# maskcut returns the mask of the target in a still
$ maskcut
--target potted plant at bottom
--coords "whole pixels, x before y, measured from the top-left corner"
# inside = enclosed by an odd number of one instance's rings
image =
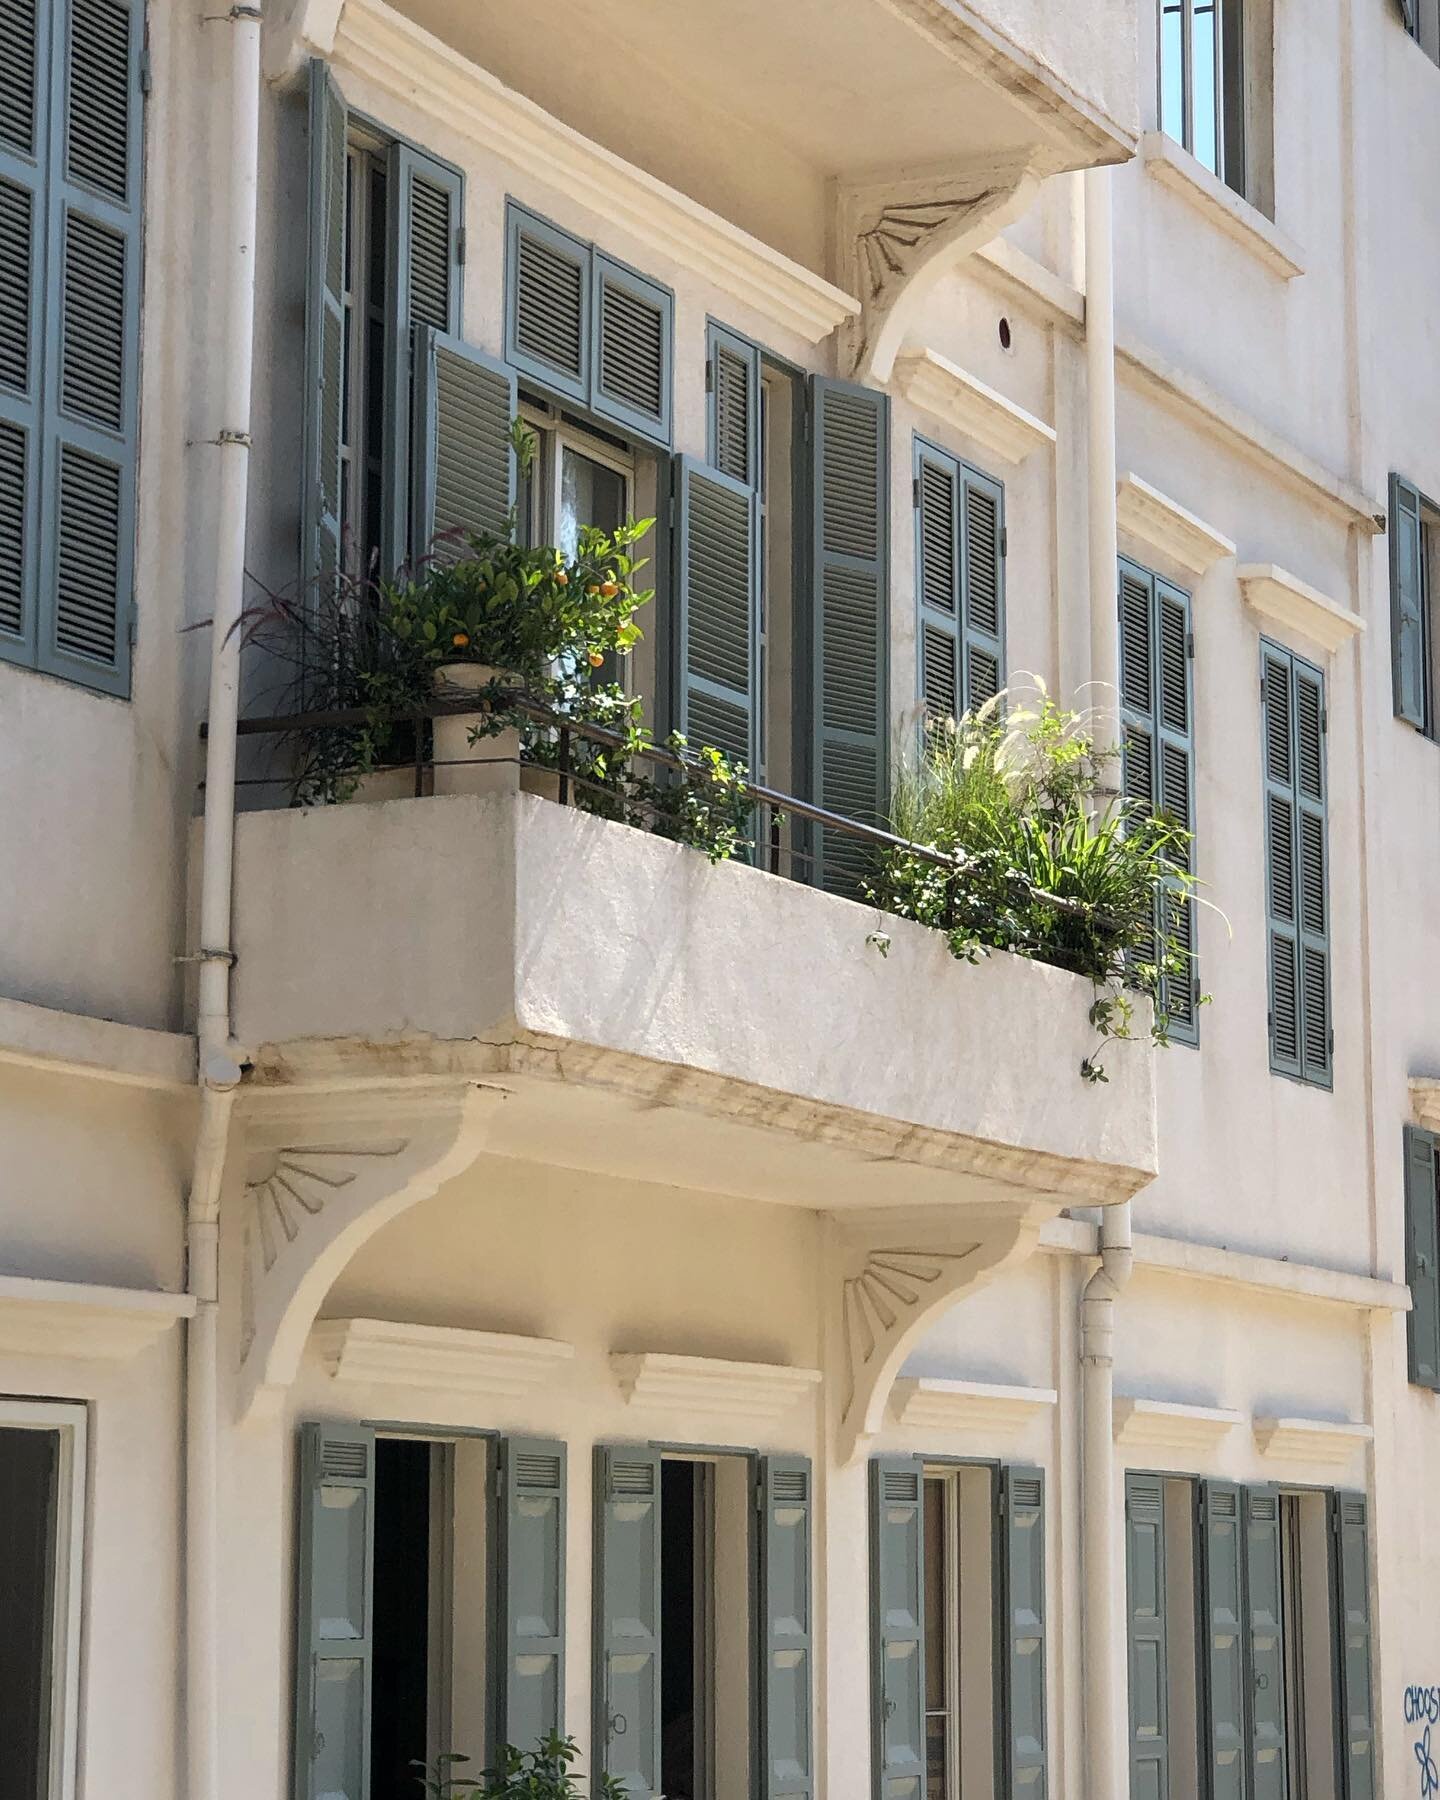
[[[508,1744],[502,1749],[494,1767],[473,1778],[464,1774],[456,1767],[470,1759],[454,1753],[440,1756],[432,1765],[416,1764],[426,1800],[586,1800],[581,1780],[574,1769],[580,1753],[574,1739],[553,1733],[528,1753]],[[590,1800],[625,1800],[625,1786],[606,1772],[592,1778]]]

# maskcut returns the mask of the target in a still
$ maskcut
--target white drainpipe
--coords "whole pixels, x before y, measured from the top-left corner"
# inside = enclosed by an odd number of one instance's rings
[[[187,1210],[187,1287],[198,1303],[187,1333],[185,1539],[187,1800],[219,1800],[218,1537],[218,1337],[220,1192],[241,1058],[232,1039],[230,990],[235,773],[250,434],[258,186],[261,14],[257,5],[238,4],[215,21],[231,25],[228,228],[221,291],[226,295],[226,327],[219,357],[222,394],[217,436],[217,511],[201,874],[199,997],[197,1026],[200,1111]]]

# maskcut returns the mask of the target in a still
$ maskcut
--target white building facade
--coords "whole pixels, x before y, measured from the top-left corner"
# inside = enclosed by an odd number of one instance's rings
[[[1440,157],[1440,16],[1428,0],[803,0],[276,1],[190,11],[156,0],[0,0],[0,1800],[386,1800],[415,1791],[413,1762],[572,1735],[583,1770],[671,1800],[1355,1800],[1440,1792],[1440,1553],[1427,1532],[1440,1463],[1440,1036],[1428,985],[1440,957],[1440,760],[1430,574],[1439,508],[1430,148]],[[724,862],[521,785],[418,770],[334,806],[291,806],[259,719],[276,708],[248,621],[343,557],[391,564],[500,468],[516,411],[542,446],[520,500],[534,540],[650,515],[655,598],[630,673],[656,719],[737,750],[767,787],[842,816],[875,811],[921,701],[959,711],[1028,676],[1076,707],[1104,695],[1194,823],[1196,979],[1169,1047],[1114,1043],[1093,1086],[1089,982],[1017,957],[957,962],[941,935],[825,889],[789,827],[775,859]],[[737,616],[714,569],[744,564]]]

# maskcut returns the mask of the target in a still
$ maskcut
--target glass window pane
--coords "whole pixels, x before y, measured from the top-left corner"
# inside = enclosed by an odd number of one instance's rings
[[[1161,13],[1161,41],[1160,122],[1162,131],[1178,141],[1184,140],[1184,31],[1183,0],[1165,0]]]
[[[598,526],[609,533],[624,522],[625,482],[623,475],[567,446],[562,457],[558,546],[568,557],[576,554],[580,529],[586,525]]]
[[[1213,4],[1197,4],[1194,9],[1192,39],[1192,153],[1209,170],[1218,173],[1217,83],[1218,62],[1216,37],[1217,31],[1217,7]]]
[[[56,1432],[0,1427],[0,1746],[0,1800],[32,1800],[48,1791],[49,1737],[52,1679],[51,1656],[53,1637],[52,1592],[57,1545],[59,1438]]]

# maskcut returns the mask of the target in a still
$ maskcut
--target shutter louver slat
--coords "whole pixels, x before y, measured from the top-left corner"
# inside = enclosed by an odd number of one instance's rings
[[[593,334],[596,362],[590,402],[597,413],[660,442],[669,443],[672,321],[673,299],[668,290],[650,282],[597,251],[592,258],[597,313]]]
[[[41,13],[35,0],[0,0],[0,242],[0,657],[32,666],[36,660],[39,476],[44,428],[39,380],[44,317],[41,287],[46,209],[44,188],[49,97],[56,85],[48,70],[50,8]]]
[[[503,364],[455,338],[421,326],[415,347],[414,495],[412,511],[415,524],[416,554],[452,559],[463,552],[465,538],[478,533],[504,538],[510,529],[515,492],[515,464],[509,429],[518,407],[515,374]]]
[[[1268,643],[1263,645],[1262,679],[1265,771],[1266,877],[1270,1058],[1276,1072],[1329,1082],[1329,984],[1324,833],[1322,718],[1323,697],[1317,672],[1305,670],[1289,652]]]
[[[33,202],[29,191],[8,182],[0,181],[0,384],[26,396],[30,390],[31,340],[31,298],[33,271]]]
[[[915,1458],[877,1458],[871,1462],[870,1499],[870,1563],[872,1630],[872,1760],[875,1800],[921,1800],[925,1785],[926,1763],[924,1724],[924,1568],[921,1464]]]
[[[39,59],[37,0],[0,0],[0,43],[5,44],[5,73],[0,79],[0,143],[26,155],[32,154],[36,146],[37,78]]]
[[[1406,1269],[1413,1305],[1407,1317],[1407,1345],[1410,1382],[1440,1391],[1440,1208],[1437,1204],[1437,1155],[1435,1139],[1429,1132],[1413,1126],[1404,1127],[1404,1161],[1406,1224]]]
[[[759,1609],[764,1664],[758,1699],[761,1758],[760,1800],[808,1800],[813,1793],[812,1661],[812,1535],[811,1467],[808,1458],[769,1456],[762,1459],[757,1474],[761,1520],[759,1550]]]
[[[26,471],[27,440],[24,432],[7,422],[0,421],[0,635],[20,636],[25,623]]]
[[[711,466],[745,486],[754,486],[758,369],[754,350],[711,331]]]
[[[120,430],[125,389],[126,251],[125,240],[83,215],[72,213],[66,219],[63,302],[61,400],[69,414],[115,431]]]
[[[920,576],[922,605],[954,616],[957,610],[958,588],[958,548],[956,532],[956,485],[953,472],[921,456],[920,463]]]
[[[756,672],[757,542],[755,497],[748,488],[690,459],[682,457],[677,465],[678,507],[680,729],[695,749],[709,744],[752,769],[756,766]]]
[[[1003,682],[1003,487],[966,467],[962,473],[964,496],[964,535],[962,551],[962,622],[965,651],[965,678],[964,707],[972,714],[998,692]]]
[[[130,7],[122,0],[71,0],[67,134],[67,173],[71,179],[123,203],[128,195],[130,169],[130,94],[129,42],[132,27]]]
[[[410,187],[410,251],[409,316],[411,325],[428,325],[438,331],[448,330],[453,311],[451,295],[453,223],[450,192],[428,180],[417,171],[412,171]]]
[[[115,662],[119,593],[119,541],[121,509],[121,473],[116,467],[65,444],[60,453],[55,630],[57,647],[66,653],[108,666]]]
[[[1372,1639],[1368,1537],[1368,1500],[1363,1493],[1339,1492],[1330,1495],[1332,1562],[1331,1587],[1338,1628],[1336,1635],[1336,1689],[1340,1719],[1340,1800],[1373,1800],[1377,1790],[1375,1765],[1372,1675]]]
[[[1122,702],[1125,707],[1148,718],[1153,713],[1152,578],[1122,563],[1121,570],[1121,631],[1120,638]]]
[[[1395,714],[1422,731],[1432,730],[1429,670],[1429,621],[1425,555],[1425,527],[1420,493],[1408,482],[1393,473],[1390,480],[1389,545],[1391,596],[1392,665]]]
[[[931,455],[916,443],[914,464],[918,486],[917,563],[920,610],[920,692],[929,717],[936,720],[958,719],[964,711],[960,606],[960,479],[954,462]]]
[[[507,208],[506,298],[506,361],[573,400],[589,404],[593,259],[590,246],[511,204]]]

